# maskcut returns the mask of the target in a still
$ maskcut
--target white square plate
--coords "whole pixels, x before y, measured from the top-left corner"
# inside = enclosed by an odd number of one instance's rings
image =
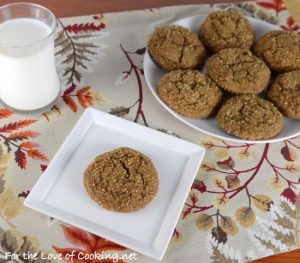
[[[51,162],[47,169],[36,184],[25,201],[25,205],[33,209],[115,242],[121,245],[156,259],[162,259],[191,186],[205,152],[204,148],[166,134],[102,112],[94,109],[87,109],[73,129]],[[157,195],[151,203],[143,209],[130,213],[118,213],[105,210],[90,198],[84,188],[83,181],[83,173],[90,162],[98,155],[122,146],[131,147],[149,156],[153,162],[159,174],[159,189]]]

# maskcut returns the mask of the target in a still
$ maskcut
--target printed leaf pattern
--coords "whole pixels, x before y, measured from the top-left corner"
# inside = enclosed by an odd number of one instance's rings
[[[262,195],[257,195],[253,197],[253,201],[255,206],[260,210],[264,212],[270,210],[270,207],[273,203],[272,199],[269,197],[265,195],[264,195],[260,194]]]
[[[252,209],[251,207],[242,207],[236,210],[236,219],[242,227],[248,228],[254,224],[256,218],[255,213]]]
[[[9,252],[12,254],[19,254],[18,261],[16,262],[23,263],[53,263],[50,259],[45,258],[47,254],[46,251],[41,250],[39,242],[31,237],[22,235],[22,234],[14,229],[6,230],[0,228],[0,238],[1,242],[0,244],[2,252]],[[37,259],[29,259],[25,257],[24,253],[29,253],[33,255],[36,254]],[[0,262],[15,262],[14,260],[10,261],[8,257],[8,260],[2,261]],[[0,253],[0,255],[4,255],[1,251]],[[41,257],[43,252],[43,258]]]
[[[206,231],[212,228],[214,222],[212,217],[207,214],[203,213],[204,214],[199,215],[196,220],[196,224],[199,229],[205,231]]]
[[[70,258],[68,259],[65,255],[72,253],[73,249],[75,252],[75,256],[74,260],[79,263],[80,262],[85,263],[86,261],[78,256],[80,252],[84,255],[94,253],[100,253],[108,251],[123,251],[127,249],[112,242],[96,236],[87,232],[80,230],[80,229],[67,226],[61,226],[64,232],[65,238],[75,247],[66,248],[62,248],[55,246],[52,247],[57,253],[61,253],[63,257],[66,262],[72,262]],[[125,263],[125,261],[121,260],[116,261],[112,259],[107,259],[98,262],[112,263],[114,262],[121,263]]]
[[[56,51],[55,55],[62,57],[61,63],[64,67],[64,71],[63,76],[66,80],[67,85],[72,85],[80,83],[82,79],[82,71],[86,71],[91,68],[87,65],[93,62],[93,56],[98,56],[102,54],[100,51],[105,48],[105,46],[96,44],[92,42],[85,41],[86,38],[92,37],[102,37],[105,35],[101,32],[105,29],[105,24],[95,25],[92,21],[92,23],[65,25],[59,20],[60,25],[62,29],[57,35],[55,40],[56,46]],[[72,105],[71,99],[67,99],[70,105]],[[74,105],[72,106],[74,110]]]
[[[271,1],[257,1],[256,3],[257,5],[267,9],[273,10],[275,11],[277,16],[281,11],[286,10],[286,7],[284,5],[283,0],[273,0]]]
[[[92,91],[90,86],[83,87],[77,90],[76,91],[77,86],[74,84],[68,88],[63,92],[62,98],[65,103],[70,109],[72,111],[75,113],[78,111],[78,106],[76,102],[76,99],[82,108],[86,108],[97,103],[103,103],[105,100],[100,93],[96,93]]]
[[[0,144],[3,143],[7,148],[7,152],[14,151],[14,159],[16,163],[21,169],[25,169],[27,165],[27,157],[44,161],[48,161],[48,158],[38,149],[39,145],[30,140],[37,137],[40,135],[38,132],[30,130],[20,130],[26,127],[26,129],[37,121],[33,119],[25,119],[23,120],[16,121],[14,122],[10,122],[0,127]],[[0,108],[0,113],[6,112],[2,116],[4,119],[4,116],[10,116],[10,113],[8,113],[4,110]]]

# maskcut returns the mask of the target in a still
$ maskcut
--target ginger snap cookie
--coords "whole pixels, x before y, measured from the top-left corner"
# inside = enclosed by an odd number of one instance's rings
[[[148,43],[148,50],[150,54],[154,61],[164,69],[168,71],[179,69],[189,69],[196,68],[202,65],[204,61],[206,54],[205,48],[202,43],[197,36],[197,34],[186,28],[179,26],[173,25],[158,28],[152,35]]]
[[[212,53],[216,53],[221,50],[225,48],[237,48],[250,49],[253,44],[255,39],[254,32],[251,25],[247,19],[240,13],[236,11],[219,11],[217,12],[210,13],[201,26],[198,33],[201,40],[207,49]]]
[[[284,115],[290,118],[300,120],[300,70],[296,70],[278,75],[268,90],[267,95],[268,99],[272,101],[283,114]]]
[[[228,133],[243,139],[252,140],[269,139],[279,134],[283,126],[283,119],[282,115],[276,107],[270,102],[260,98],[252,94],[245,94],[241,95],[237,95],[231,98],[223,104],[217,114],[217,120],[221,128],[225,130]]]
[[[132,148],[122,147],[100,155],[89,165],[84,174],[84,185],[87,192],[91,198],[103,207],[111,211],[122,212],[132,212],[143,208],[150,203],[157,194],[159,183],[157,172],[150,158]]]
[[[259,57],[264,60],[271,70],[275,72],[285,72],[293,70],[300,69],[300,36],[295,33],[288,31],[281,31],[272,31],[267,33],[260,38],[254,48],[254,53]]]
[[[269,82],[271,73],[269,69],[263,61],[252,54],[250,50],[235,48],[227,48],[229,49],[224,49],[219,52],[211,57],[208,62],[208,75],[221,87],[226,90],[230,92],[239,94],[242,93],[251,93],[255,94],[259,93],[264,90],[267,86]]]
[[[207,118],[212,114],[220,103],[222,98],[222,93],[219,87],[207,76],[196,70],[177,70],[168,73],[159,80],[157,87],[160,98],[172,109],[183,116],[191,118]]]

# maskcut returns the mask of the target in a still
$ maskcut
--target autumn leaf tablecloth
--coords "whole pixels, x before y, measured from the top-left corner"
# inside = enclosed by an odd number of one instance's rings
[[[0,129],[0,254],[1,262],[5,262],[5,252],[58,253],[65,255],[71,251],[86,253],[101,252],[114,253],[127,253],[127,249],[24,207],[22,203],[86,107],[90,106],[170,134],[204,146],[207,150],[202,166],[186,201],[163,262],[168,263],[185,262],[189,263],[202,262],[243,262],[273,254],[299,248],[300,236],[300,199],[298,194],[300,174],[300,137],[278,143],[257,145],[251,144],[238,144],[209,137],[186,126],[175,119],[156,101],[149,91],[144,79],[142,64],[147,39],[156,26],[169,23],[182,18],[221,9],[237,9],[246,14],[279,26],[286,30],[300,32],[300,28],[294,21],[281,1],[269,0],[236,4],[200,5],[184,6],[129,12],[105,14],[64,19],[59,20],[56,42],[56,54],[57,64],[63,90],[60,100],[50,111],[37,118],[29,118],[17,115],[1,106],[0,111],[1,124]],[[137,262],[149,263],[156,261],[139,254]],[[13,262],[47,262],[47,260],[28,260],[21,257]],[[93,262],[130,262],[130,260],[111,260]],[[75,262],[92,262],[87,260],[79,260]]]

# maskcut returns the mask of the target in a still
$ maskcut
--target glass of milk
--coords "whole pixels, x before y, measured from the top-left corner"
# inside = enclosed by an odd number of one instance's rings
[[[60,95],[60,85],[55,65],[54,54],[54,35],[56,27],[56,19],[53,13],[47,9],[39,5],[28,3],[16,3],[5,5],[0,8],[0,98],[3,105],[18,113],[33,114],[41,113],[46,111],[53,106],[56,100]]]

